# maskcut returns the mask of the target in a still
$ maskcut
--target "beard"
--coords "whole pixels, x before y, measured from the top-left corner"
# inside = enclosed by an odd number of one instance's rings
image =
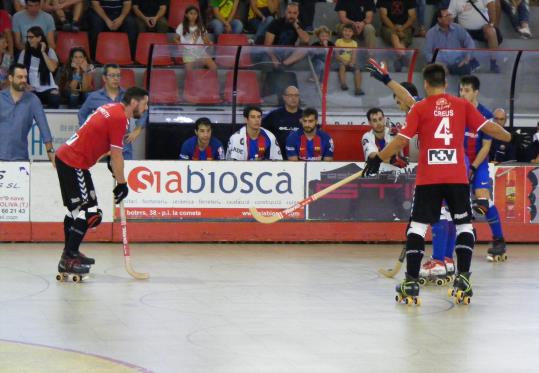
[[[314,127],[303,127],[304,134],[305,133],[310,134],[314,132],[316,128],[316,126]]]
[[[11,88],[15,91],[20,92],[24,92],[26,89],[27,84],[25,83],[11,83]]]
[[[136,119],[140,119],[142,115],[138,108],[136,108],[133,112],[133,118]]]

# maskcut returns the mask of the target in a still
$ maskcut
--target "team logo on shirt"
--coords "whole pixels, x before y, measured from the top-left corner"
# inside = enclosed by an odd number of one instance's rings
[[[442,97],[437,100],[435,104],[436,106],[436,110],[445,110],[450,108],[451,106],[447,99]]]
[[[457,164],[457,154],[456,149],[428,149],[428,164],[431,165],[454,164]]]

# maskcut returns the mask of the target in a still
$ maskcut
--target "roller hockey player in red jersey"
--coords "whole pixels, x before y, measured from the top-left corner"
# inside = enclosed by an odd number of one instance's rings
[[[91,175],[89,169],[96,164],[101,157],[110,152],[112,172],[116,179],[117,185],[113,190],[115,203],[122,201],[128,194],[128,188],[124,173],[123,143],[130,118],[138,119],[147,110],[148,102],[148,91],[137,87],[127,89],[121,102],[108,104],[101,106],[93,113],[70,139],[58,149],[56,157],[56,167],[59,179],[63,202],[68,210],[64,220],[65,246],[58,267],[58,280],[63,280],[70,274],[74,274],[74,280],[89,272],[90,266],[94,264],[95,260],[86,256],[79,251],[79,247],[88,229],[99,226],[102,219],[102,212],[99,208]]]
[[[397,287],[396,301],[419,304],[419,273],[425,245],[425,235],[429,224],[435,223],[439,220],[443,199],[446,202],[456,227],[457,274],[452,291],[457,302],[469,303],[470,299],[473,294],[470,280],[470,268],[475,238],[472,223],[472,215],[469,196],[469,186],[463,147],[465,127],[484,132],[493,137],[506,142],[511,141],[511,135],[501,127],[487,120],[466,100],[446,94],[447,85],[445,68],[438,64],[430,64],[423,69],[424,89],[428,97],[413,105],[406,117],[406,125],[388,146],[376,156],[368,159],[364,171],[364,175],[376,174],[381,163],[386,160],[406,146],[417,133],[420,145],[420,152],[417,169],[416,185],[410,223],[407,232],[406,250],[407,272],[403,281]]]

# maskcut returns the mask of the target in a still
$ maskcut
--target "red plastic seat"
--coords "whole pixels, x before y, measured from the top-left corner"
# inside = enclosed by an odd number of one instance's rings
[[[130,69],[121,69],[120,72],[121,76],[120,85],[122,88],[126,89],[130,87],[138,85],[136,83],[135,73],[134,70]]]
[[[260,90],[256,72],[252,71],[240,70],[242,71],[238,71],[237,84],[237,97],[236,102],[241,105],[250,104],[261,104]],[[233,71],[228,71],[226,75],[224,96],[226,102],[232,102],[233,78]]]
[[[217,71],[201,69],[199,70],[195,70],[187,71],[186,73],[184,85],[184,92],[183,97],[188,103],[197,104],[216,104],[221,102],[221,98],[219,92],[219,85]]]
[[[89,43],[88,36],[87,32],[66,32],[58,31],[57,34],[57,47],[55,51],[57,54],[60,63],[64,64],[68,61],[70,50],[75,47],[82,47],[90,57],[89,48]]]
[[[168,22],[168,25],[175,30],[182,21],[183,21],[185,10],[189,5],[194,5],[199,9],[198,0],[171,0],[170,3]]]
[[[111,63],[114,64],[127,65],[132,64],[131,55],[127,34],[120,32],[100,32],[98,38],[96,52],[96,62],[103,64],[107,64]]]
[[[161,69],[151,69],[149,93],[150,93],[150,103],[155,104],[178,104],[180,101],[179,88],[175,70]],[[146,86],[147,74],[145,70],[143,77],[143,84],[145,88]]]
[[[232,46],[242,46],[249,45],[247,35],[243,34],[221,34],[218,38],[216,50],[216,61],[219,66],[230,68],[234,68],[237,48],[233,48]],[[239,67],[247,67],[252,65],[250,53],[247,51],[243,50],[240,56]]]
[[[152,44],[167,44],[168,40],[167,35],[162,33],[139,33],[137,43],[137,48],[135,57],[135,61],[138,63],[146,66],[148,62],[149,53]],[[161,65],[159,66],[168,65],[172,65],[173,63],[166,46],[159,46],[157,50],[154,47],[154,52],[152,60],[152,66]]]

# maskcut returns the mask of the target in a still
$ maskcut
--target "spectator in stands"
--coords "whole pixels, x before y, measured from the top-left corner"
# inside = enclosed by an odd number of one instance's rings
[[[301,23],[304,27],[305,31],[309,32],[313,32],[313,24],[315,13],[315,8],[317,0],[298,0],[300,16],[299,19]]]
[[[326,26],[322,25],[315,30],[314,34],[319,41],[314,42],[311,46],[328,48],[336,46],[331,40],[331,30]],[[311,61],[319,82],[323,82],[323,76],[326,59],[327,51],[321,52],[317,52],[313,51],[311,54]]]
[[[442,63],[446,65],[450,73],[454,75],[468,75],[474,71],[479,65],[478,61],[471,56],[471,52],[464,51],[467,49],[475,49],[475,43],[469,34],[461,25],[453,23],[453,15],[446,9],[439,9],[434,13],[438,23],[427,32],[424,49],[423,51],[427,62],[432,62],[433,55],[436,49],[462,49],[464,50],[441,51],[437,56],[436,62]]]
[[[119,66],[115,64],[106,64],[103,68],[103,88],[93,92],[89,93],[86,100],[79,111],[78,116],[79,125],[82,125],[91,114],[99,107],[108,103],[120,103],[126,91],[120,87],[121,72]],[[146,111],[141,118],[137,120],[134,124],[135,129],[132,129],[133,123],[130,122],[126,138],[124,142],[124,152],[123,150],[124,159],[133,159],[133,155],[132,144],[141,133],[147,122],[148,116]]]
[[[168,25],[167,20],[165,17],[167,10],[167,1],[165,0],[152,1],[144,0],[134,0],[133,5],[133,12],[136,17],[137,28],[139,33],[146,32],[151,32],[168,33]]]
[[[230,137],[227,148],[226,156],[226,160],[282,160],[282,154],[276,139],[272,133],[261,127],[262,121],[262,109],[257,106],[249,106],[244,109],[243,114],[247,124]]]
[[[458,19],[458,23],[466,29],[474,40],[486,41],[489,49],[497,49],[503,39],[499,29],[495,28],[494,24],[496,23],[495,12],[495,0],[478,0],[474,2],[467,0],[451,0],[448,9],[449,13]],[[499,73],[500,69],[494,57],[491,57],[490,64],[490,71],[494,73]]]
[[[350,48],[357,48],[358,46],[357,42],[352,39],[354,32],[352,24],[346,24],[342,29],[342,38],[336,39],[335,46],[338,48],[347,48],[345,49],[337,49],[335,56],[339,63],[339,68],[338,73],[340,85],[342,90],[346,91],[348,88],[346,81],[346,71],[352,71],[354,74],[355,96],[365,95],[361,87],[361,73],[357,61],[357,54],[355,50],[351,50]]]
[[[380,0],[376,3],[380,13],[380,18],[382,23],[381,32],[381,37],[386,43],[394,48],[399,49],[407,48],[411,44],[413,36],[413,26],[416,20],[416,7],[415,0]],[[398,72],[402,71],[402,67],[408,64],[404,51],[396,51],[398,56],[394,62],[394,69]]]
[[[286,154],[285,149],[286,140],[291,132],[299,130],[301,127],[301,120],[303,111],[300,107],[300,93],[297,87],[293,86],[288,86],[282,95],[284,104],[285,105],[272,111],[265,116],[262,121],[262,126],[272,132],[276,136],[277,140],[280,145],[282,150],[282,154]]]
[[[208,37],[208,33],[204,25],[198,8],[193,5],[189,5],[186,9],[182,23],[179,24],[176,30],[176,34],[174,37],[176,42],[185,45],[191,44],[194,45],[210,45],[212,44]],[[182,56],[186,70],[191,70],[194,66],[202,64],[211,70],[216,70],[217,66],[213,59],[206,53],[206,48],[198,46],[192,47],[184,46]]]
[[[45,0],[44,6],[44,10],[55,15],[59,21],[63,31],[67,31],[78,32],[80,29],[80,22],[84,8],[83,0]],[[71,21],[67,20],[70,15]]]
[[[490,150],[490,161],[496,163],[505,162],[518,159],[516,157],[516,150],[512,144],[495,139],[493,139]],[[494,110],[493,115],[493,122],[497,123],[502,127],[504,127],[507,121],[506,113],[504,109],[499,108]]]
[[[0,34],[3,34],[7,45],[7,50],[11,56],[14,56],[14,42],[13,37],[12,24],[11,19],[9,14],[6,10],[0,9]]]
[[[362,37],[367,48],[375,48],[376,44],[376,32],[374,26],[372,25],[375,8],[374,1],[372,0],[339,0],[335,7],[335,11],[337,11],[340,23],[337,27],[338,34],[340,34],[345,24],[352,23],[354,30],[354,36],[357,38]]]
[[[211,0],[211,5],[213,13],[214,19],[208,24],[208,28],[212,31],[216,38],[223,33],[229,33],[238,34],[243,31],[243,25],[241,21],[236,18],[238,9],[239,0]]]
[[[426,6],[426,0],[416,0],[416,5],[417,21],[418,27],[415,34],[416,37],[425,37],[427,30],[425,18]]]
[[[286,151],[288,160],[293,161],[317,161],[321,160],[325,161],[329,161],[333,160],[334,146],[333,140],[330,135],[318,128],[318,113],[316,109],[312,108],[306,108],[303,112],[301,120],[302,128],[297,131],[291,132],[286,141]]]
[[[1,90],[9,86],[8,73],[9,67],[13,61],[13,56],[9,53],[8,49],[8,45],[6,40],[5,33],[0,32],[0,90]]]
[[[519,33],[521,37],[527,39],[532,37],[531,31],[529,27],[529,7],[528,0],[501,0],[501,7],[505,13],[509,15],[512,24],[515,30]]]
[[[265,46],[295,46],[299,39],[300,44],[307,45],[310,38],[309,34],[303,30],[298,20],[299,12],[299,8],[297,3],[292,2],[287,5],[285,17],[276,19],[269,25],[265,34],[264,43]],[[275,68],[279,68],[281,64],[287,66],[296,62],[305,55],[305,51],[297,51],[295,56],[293,49],[292,51],[274,51],[273,48],[268,48],[267,52]]]
[[[212,136],[212,124],[209,118],[203,117],[195,120],[195,136],[185,140],[181,147],[179,158],[181,160],[221,160],[225,159],[224,149],[222,143],[216,138]]]
[[[24,48],[19,55],[18,59],[18,63],[24,64],[28,72],[28,82],[31,88],[45,106],[46,105],[51,108],[58,108],[60,104],[60,94],[53,75],[58,67],[58,58],[54,50],[49,46],[43,30],[39,26],[34,26],[28,29],[26,37],[27,41]]]
[[[25,38],[28,34],[28,30],[32,27],[37,26],[41,28],[46,36],[46,41],[49,47],[50,48],[55,49],[55,42],[54,35],[55,29],[54,20],[52,16],[41,9],[41,4],[40,0],[26,0],[26,9],[17,12],[13,17],[13,26],[15,46],[18,51],[22,50],[25,46]]]
[[[89,93],[94,90],[93,79],[93,73],[95,69],[91,62],[89,57],[84,49],[79,47],[71,48],[67,63],[62,66],[60,76],[60,91],[63,97],[67,99],[68,101],[69,108],[78,108],[84,103]]]
[[[95,53],[97,42],[98,34],[105,31],[112,32],[122,32],[127,33],[129,41],[132,56],[134,56],[136,49],[137,33],[137,29],[134,18],[130,14],[132,4],[131,0],[91,0],[92,9],[89,13],[89,20],[90,24],[89,33],[91,52]]]
[[[248,13],[248,25],[251,30],[255,32],[254,40],[261,40],[264,36],[268,27],[274,19],[278,12],[279,8],[279,0],[250,0],[250,7]]]
[[[52,137],[43,108],[38,98],[27,89],[27,80],[28,74],[25,66],[20,64],[12,64],[9,68],[8,72],[9,88],[0,91],[0,161],[29,161],[28,146],[28,135],[35,121],[39,129],[41,138],[45,145],[47,151],[47,155],[51,162],[54,162],[54,149],[52,143]]]

